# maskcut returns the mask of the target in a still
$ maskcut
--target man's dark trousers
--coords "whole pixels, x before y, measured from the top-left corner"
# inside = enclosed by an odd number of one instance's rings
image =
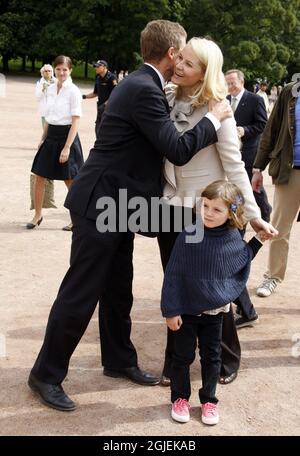
[[[134,235],[130,233],[99,233],[96,228],[95,221],[84,218],[71,213],[73,225],[73,238],[70,263],[70,267],[60,287],[57,298],[54,303],[49,318],[44,343],[33,368],[32,373],[41,381],[52,384],[59,384],[63,381],[67,374],[70,358],[85,331],[99,301],[99,312],[102,364],[108,368],[117,368],[137,366],[137,356],[136,351],[130,339],[131,324],[130,313],[133,301],[132,292],[132,282],[133,274],[132,259]],[[114,286],[115,277],[118,281],[118,287]]]

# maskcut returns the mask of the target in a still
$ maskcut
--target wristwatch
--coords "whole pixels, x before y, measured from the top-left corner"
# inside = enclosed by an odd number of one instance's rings
[[[253,168],[252,171],[253,174],[258,172],[262,172],[262,170],[258,168]]]

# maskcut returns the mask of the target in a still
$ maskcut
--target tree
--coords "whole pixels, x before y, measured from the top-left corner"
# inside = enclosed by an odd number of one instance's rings
[[[57,54],[66,54],[76,61],[85,61],[87,74],[87,63],[104,57],[109,62],[112,69],[133,69],[140,60],[139,50],[139,40],[141,31],[149,20],[162,18],[181,21],[186,10],[190,6],[191,0],[146,0],[142,2],[138,0],[83,0],[79,2],[75,0],[69,0],[63,3],[59,0],[54,0],[45,3],[21,0],[9,0],[1,3],[0,12],[0,51],[8,62],[9,58],[26,55],[30,57],[34,63],[35,58],[50,62]]]
[[[239,68],[245,73],[247,79],[253,79],[259,77],[273,82],[282,79],[287,73],[287,67],[289,63],[294,58],[295,50],[299,49],[293,43],[295,39],[295,33],[299,28],[299,12],[300,4],[299,0],[266,0],[259,2],[252,0],[245,2],[241,0],[203,0],[199,1],[193,0],[184,22],[190,36],[209,35],[220,45],[224,55],[224,69]]]
[[[92,27],[84,29],[82,36],[88,44],[88,51],[90,60],[103,58],[109,62],[112,69],[118,70],[127,68],[132,69],[134,68],[140,49],[139,43],[140,39],[140,33],[148,21],[160,18],[170,19],[172,15],[172,20],[177,20],[181,19],[186,7],[190,4],[190,0],[180,1],[156,0],[154,1],[146,0],[142,2],[138,0],[115,0],[111,1],[100,0],[93,2],[94,6],[90,9],[94,17]]]
[[[26,55],[27,50],[34,41],[34,23],[32,20],[33,9],[34,9],[32,1],[19,0],[21,1],[11,0],[11,1],[2,2],[0,12],[0,52],[2,56],[4,70],[8,71],[8,65],[9,59],[21,56]]]
[[[7,71],[9,58],[23,57],[23,63],[28,56],[34,64],[35,59],[50,62],[59,54],[67,54],[75,61],[85,61],[85,75],[87,75],[87,63],[102,58],[108,61],[112,70],[133,69],[141,62],[139,40],[141,31],[149,20],[161,18],[182,22],[190,36],[199,36],[210,35],[220,46],[224,55],[224,70],[235,67],[244,71],[248,80],[258,77],[275,82],[285,77],[290,77],[300,63],[300,0],[265,0],[261,2],[254,0],[183,0],[123,0],[74,0],[43,2],[36,2],[32,0],[2,0],[0,4],[0,52],[5,70]]]

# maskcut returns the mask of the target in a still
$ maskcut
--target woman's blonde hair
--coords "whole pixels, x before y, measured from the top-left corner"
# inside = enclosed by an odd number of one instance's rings
[[[51,78],[53,77],[54,73],[52,65],[48,64],[44,64],[42,68],[41,67],[40,72],[42,77],[45,70],[50,70],[51,72]]]
[[[223,59],[223,55],[218,45],[211,39],[194,37],[188,41],[187,45],[190,45],[195,53],[204,72],[204,79],[200,82],[198,87],[191,98],[193,107],[197,107],[205,104],[212,100],[220,101],[226,98],[227,92],[227,87],[223,71],[222,73]],[[181,92],[180,87],[178,87],[177,94],[180,98]]]
[[[228,226],[234,228],[243,229],[246,222],[244,216],[244,207],[245,201],[242,193],[240,189],[234,184],[227,181],[217,180],[209,185],[202,191],[201,196],[211,200],[219,198],[222,199],[228,208],[230,217],[228,220]]]

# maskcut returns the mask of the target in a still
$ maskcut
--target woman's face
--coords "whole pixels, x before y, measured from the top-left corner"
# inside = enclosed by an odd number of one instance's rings
[[[44,79],[49,80],[51,79],[51,75],[52,75],[51,69],[44,69],[43,71],[43,75]]]
[[[62,83],[67,80],[70,75],[72,71],[66,64],[60,64],[55,67],[55,75],[59,82]]]
[[[175,61],[175,69],[171,81],[179,86],[189,88],[193,88],[197,86],[204,78],[205,72],[202,67],[190,44],[187,44],[178,54]]]

